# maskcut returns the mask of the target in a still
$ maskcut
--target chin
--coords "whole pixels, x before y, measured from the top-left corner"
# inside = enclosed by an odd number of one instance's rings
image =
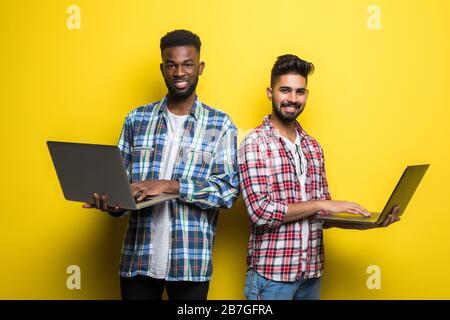
[[[283,120],[288,121],[295,121],[298,117],[301,114],[297,114],[293,115],[289,114],[290,115],[283,114]]]
[[[192,93],[187,90],[182,90],[184,91],[175,91],[170,93],[170,96],[176,100],[182,100],[188,98]]]

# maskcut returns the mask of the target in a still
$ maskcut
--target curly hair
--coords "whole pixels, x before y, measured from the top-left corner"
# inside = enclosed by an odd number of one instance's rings
[[[198,52],[200,52],[201,42],[199,36],[195,34],[190,31],[179,29],[181,30],[176,30],[169,32],[161,38],[160,42],[160,46],[161,52],[167,48],[181,46],[194,46]]]

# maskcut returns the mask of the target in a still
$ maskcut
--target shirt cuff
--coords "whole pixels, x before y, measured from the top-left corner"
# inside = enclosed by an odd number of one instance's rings
[[[280,202],[276,202],[276,205],[275,203],[272,219],[274,226],[278,226],[281,225],[288,210],[288,205],[284,203]]]
[[[288,209],[288,205],[280,201],[272,201],[268,203],[268,204],[263,210],[263,212],[260,211],[260,217],[266,226],[270,228],[275,228],[280,226],[283,222],[284,218],[287,213]]]
[[[179,197],[181,201],[189,203],[193,201],[192,200],[195,188],[195,183],[191,180],[190,179],[180,178],[179,180],[178,178],[179,184]]]

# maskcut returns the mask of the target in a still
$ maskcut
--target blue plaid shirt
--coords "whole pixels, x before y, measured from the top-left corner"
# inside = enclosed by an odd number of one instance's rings
[[[180,198],[170,202],[170,230],[169,269],[166,281],[210,281],[212,272],[212,251],[219,208],[230,208],[238,197],[237,136],[237,129],[227,114],[202,104],[197,97],[184,124],[178,154],[173,171],[172,180],[178,180],[180,187]],[[157,180],[161,171],[163,151],[167,129],[167,96],[159,102],[146,105],[135,109],[127,115],[118,145],[121,151],[129,177],[132,182],[146,180]],[[137,275],[149,275],[150,264],[153,250],[151,240],[152,207],[131,212],[126,235],[123,243],[120,270],[120,276],[131,277]]]

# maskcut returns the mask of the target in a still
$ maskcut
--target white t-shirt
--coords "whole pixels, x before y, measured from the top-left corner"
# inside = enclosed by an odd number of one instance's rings
[[[297,176],[298,176],[301,188],[301,194],[303,201],[307,201],[306,188],[306,174],[307,162],[305,157],[301,148],[301,140],[299,135],[297,132],[295,144],[285,137],[281,136],[289,150],[290,150],[294,158]],[[306,258],[307,250],[309,235],[309,225],[308,218],[302,220],[301,229],[302,227],[302,244],[301,267],[301,271],[306,271]]]
[[[151,231],[152,237],[151,241],[152,251],[152,258],[150,264],[150,276],[159,279],[165,279],[168,272],[170,262],[169,258],[170,242],[170,202],[168,201],[156,205],[152,209],[152,216]],[[171,180],[174,166],[179,148],[180,142],[180,136],[182,133],[183,125],[188,115],[179,116],[172,113],[167,108],[167,127],[166,140],[164,146],[161,163],[162,165],[159,179]]]

